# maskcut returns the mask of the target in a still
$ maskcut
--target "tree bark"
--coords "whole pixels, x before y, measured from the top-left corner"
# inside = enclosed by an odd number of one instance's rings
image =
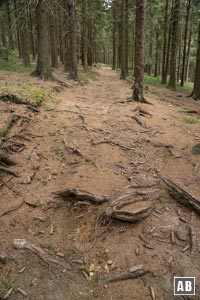
[[[144,32],[145,25],[145,18],[146,0],[136,0],[136,15],[135,36],[135,55],[134,72],[135,82],[134,82],[132,98],[133,101],[144,102],[146,102],[144,98],[143,91],[144,69],[144,53],[145,31]]]
[[[82,0],[82,61],[83,69],[86,70],[87,68],[87,0]]]
[[[75,7],[74,0],[67,0],[68,9],[69,15],[69,28],[70,46],[70,77],[74,80],[78,80],[78,76],[77,59],[77,51],[76,42],[75,23]]]
[[[115,1],[117,0],[114,0],[112,3],[112,14],[113,18],[112,23],[113,28],[112,29],[113,45],[113,54],[112,69],[115,70],[116,68],[116,5]]]
[[[184,40],[184,42],[183,57],[182,64],[181,81],[181,86],[184,86],[185,74],[186,69],[186,65],[187,61],[186,62],[187,56],[187,43],[188,33],[188,29],[190,13],[191,4],[191,0],[188,0],[187,2],[187,6],[185,22]]]
[[[165,10],[165,14],[164,29],[164,34],[163,49],[162,66],[162,79],[161,83],[164,84],[166,84],[167,78],[166,62],[167,54],[167,30],[168,16],[169,4],[169,0],[166,0]]]
[[[39,0],[37,5],[36,8],[37,31],[37,44],[38,56],[36,70],[32,74],[44,80],[52,79],[53,77],[50,62],[49,40],[48,35],[47,14],[47,10],[46,1],[44,0]]]
[[[176,62],[178,46],[178,42],[179,24],[180,6],[180,0],[175,0],[173,12],[172,34],[171,45],[171,50],[170,69],[170,75],[168,84],[168,88],[173,89],[171,90],[176,90],[176,66],[177,66]]]
[[[196,66],[195,70],[194,85],[193,91],[191,96],[196,100],[199,100],[200,98],[200,23],[199,21],[198,36],[198,42],[196,58]]]
[[[126,0],[122,0],[122,7],[121,12],[122,16],[121,31],[121,77],[119,78],[123,79],[126,79]]]

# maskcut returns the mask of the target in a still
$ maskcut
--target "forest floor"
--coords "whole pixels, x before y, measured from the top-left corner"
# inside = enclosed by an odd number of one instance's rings
[[[192,147],[200,142],[200,124],[199,103],[179,93],[172,92],[164,88],[146,87],[146,97],[153,105],[139,104],[148,114],[141,114],[135,111],[138,104],[126,102],[132,91],[129,84],[119,80],[118,75],[108,67],[103,66],[97,70],[96,78],[83,85],[67,81],[70,87],[59,89],[56,82],[42,82],[28,75],[9,72],[0,72],[0,84],[9,85],[15,83],[19,86],[24,84],[44,89],[49,99],[38,111],[33,111],[28,106],[0,101],[0,128],[11,113],[15,112],[20,117],[2,140],[2,146],[18,164],[10,168],[20,175],[17,177],[1,172],[0,201],[0,299],[4,299],[9,290],[9,300],[31,299],[46,300],[83,299],[128,300],[173,299],[173,276],[196,276],[197,289],[200,293],[200,252],[193,253],[190,248],[190,227],[197,235],[197,247],[200,240],[200,217],[191,210],[179,204],[169,196],[161,179],[166,176],[179,184],[200,199],[200,156],[192,154]],[[102,215],[108,203],[99,205],[55,197],[51,191],[63,188],[80,188],[95,194],[108,195],[111,201],[130,192],[143,191],[153,195],[149,200],[154,204],[154,210],[146,219],[134,224],[117,220],[105,219]],[[106,283],[106,279],[141,264],[148,266],[150,273],[138,278],[110,283]],[[43,249],[48,256],[58,261],[59,265],[52,263],[46,263],[34,252],[26,249],[18,250],[13,247],[13,239],[23,239]],[[1,253],[6,253],[9,257],[4,261]],[[186,110],[196,110],[193,114],[188,114]],[[138,118],[141,124],[137,123],[133,116]],[[156,188],[147,186],[156,183]],[[193,297],[186,299],[200,299]]]

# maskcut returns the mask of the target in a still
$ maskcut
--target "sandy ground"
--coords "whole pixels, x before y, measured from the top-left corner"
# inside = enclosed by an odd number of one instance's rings
[[[0,190],[0,252],[8,253],[8,259],[5,264],[0,262],[0,279],[2,296],[13,287],[9,299],[14,300],[26,298],[17,288],[21,289],[27,293],[26,299],[50,300],[77,299],[133,300],[152,299],[150,287],[154,290],[157,299],[173,299],[173,276],[196,276],[198,292],[200,287],[200,272],[199,251],[190,251],[190,227],[196,232],[198,249],[200,221],[199,216],[170,197],[160,179],[166,177],[172,179],[200,199],[199,178],[200,156],[191,154],[192,147],[200,141],[199,114],[193,114],[189,116],[183,110],[198,110],[199,103],[164,89],[148,88],[145,95],[153,105],[139,105],[150,114],[139,117],[135,110],[138,104],[125,102],[131,93],[130,85],[119,80],[117,74],[107,67],[102,67],[98,71],[97,79],[85,85],[71,85],[55,95],[59,102],[42,107],[39,113],[33,113],[24,105],[0,103],[1,122],[10,111],[16,111],[22,118],[10,131],[3,143],[10,155],[18,164],[11,168],[19,174],[19,178],[1,173],[2,184]],[[154,191],[149,200],[154,206],[154,210],[149,217],[135,224],[109,219],[102,217],[108,203],[96,205],[86,202],[82,203],[68,199],[56,198],[51,192],[61,188],[81,188],[93,193],[110,196],[111,202],[118,197],[139,190],[132,185],[145,185],[160,181],[157,187],[138,189],[148,193]],[[33,244],[41,247],[54,258],[57,257],[61,265],[47,264],[31,251],[13,249],[13,239],[24,239]],[[150,273],[140,278],[106,284],[105,280],[138,264],[148,265]],[[23,75],[17,81],[22,82],[30,82],[51,92],[56,83],[43,83],[27,75]],[[14,73],[5,73],[0,74],[7,81],[16,80]],[[90,278],[85,278],[81,270],[90,270]],[[187,118],[195,120],[195,124],[185,123]],[[142,122],[142,127],[133,117],[137,115]],[[66,263],[71,266],[71,271],[65,268]],[[13,148],[9,146],[15,141]],[[78,154],[73,149],[80,150]]]

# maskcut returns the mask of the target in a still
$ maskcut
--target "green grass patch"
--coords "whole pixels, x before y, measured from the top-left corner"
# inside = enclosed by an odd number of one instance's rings
[[[20,98],[23,102],[27,104],[31,104],[35,106],[41,106],[44,100],[46,99],[45,90],[39,87],[33,85],[21,84],[10,84],[6,83],[8,84],[1,84],[0,87],[0,92],[2,100],[10,102],[9,101],[9,95],[15,95]],[[5,98],[4,96],[5,94]]]
[[[189,116],[188,117],[186,116],[182,117],[174,116],[174,118],[178,121],[180,121],[184,123],[192,125],[196,125],[200,124],[200,120],[196,118],[193,118]]]

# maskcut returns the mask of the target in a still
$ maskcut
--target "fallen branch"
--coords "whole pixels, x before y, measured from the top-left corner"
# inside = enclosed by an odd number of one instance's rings
[[[148,111],[143,108],[139,106],[137,106],[136,109],[132,110],[141,116],[147,117],[150,118],[152,117],[152,114],[148,112]]]
[[[25,239],[14,239],[13,241],[13,245],[15,249],[19,250],[21,249],[25,249],[30,251],[34,253],[42,260],[46,263],[48,264],[51,263],[58,265],[66,269],[71,269],[70,265],[62,262],[57,259],[53,257],[41,248],[33,244],[28,243]]]
[[[117,146],[127,150],[135,150],[135,146],[130,146],[124,145],[114,140],[103,140],[95,142],[93,140],[92,144],[94,145],[105,144],[109,144]]]
[[[81,201],[89,201],[96,204],[100,204],[109,201],[109,197],[104,195],[99,195],[92,193],[86,191],[81,189],[75,188],[76,189],[64,188],[63,189],[55,191],[53,191],[53,194],[57,195],[63,198],[73,198],[74,200]]]
[[[200,213],[200,200],[179,186],[169,179],[165,178],[163,178],[163,181],[166,185],[168,191],[171,197],[180,203],[187,206],[191,208],[197,212]]]
[[[148,267],[144,265],[138,265],[134,267],[132,267],[127,271],[113,277],[106,280],[107,283],[110,283],[118,281],[130,279],[134,279],[144,275],[149,272]]]

